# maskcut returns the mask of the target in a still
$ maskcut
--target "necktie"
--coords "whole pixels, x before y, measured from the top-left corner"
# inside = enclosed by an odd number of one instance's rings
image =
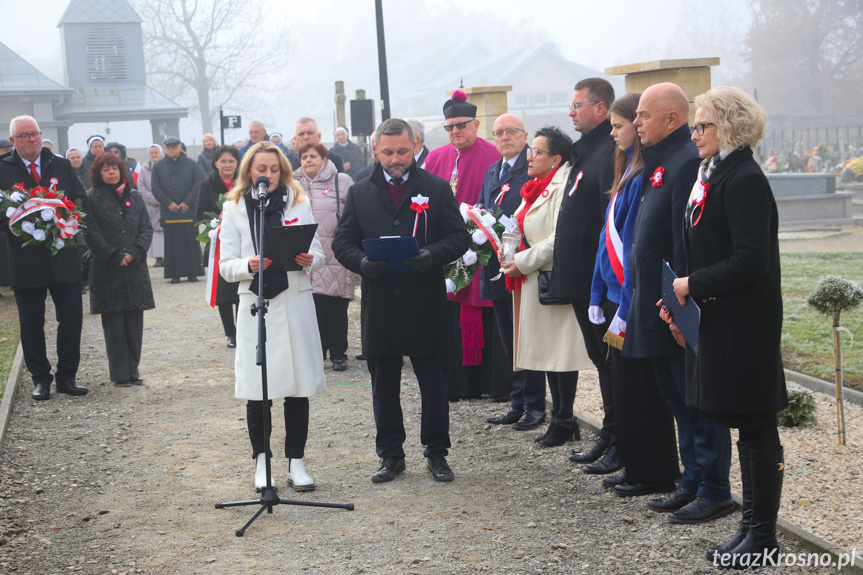
[[[404,180],[401,178],[393,178],[392,180],[391,178],[390,184],[394,186],[397,186],[402,184]]]
[[[41,185],[40,184],[40,178],[36,163],[30,163],[29,168],[31,175],[35,181],[37,186]]]
[[[511,165],[507,162],[503,162],[503,164],[499,180],[503,180],[506,175],[510,170],[511,169]]]

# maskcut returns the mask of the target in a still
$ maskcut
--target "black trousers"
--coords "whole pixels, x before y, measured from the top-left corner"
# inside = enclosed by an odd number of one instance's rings
[[[572,371],[570,372],[544,372],[548,379],[549,389],[552,399],[552,412],[561,418],[567,419],[573,417],[573,406],[576,394],[579,371]]]
[[[545,410],[545,373],[540,371],[525,370],[513,371],[514,361],[514,326],[513,304],[511,299],[506,300],[493,300],[493,308],[502,346],[511,372],[512,389],[511,396],[511,408],[517,410]]]
[[[400,385],[403,357],[399,355],[389,356],[370,356],[367,361],[372,383],[373,407],[377,431],[376,440],[376,450],[379,457],[405,457],[403,446],[406,436],[400,398]],[[426,446],[423,454],[427,457],[446,456],[451,445],[449,434],[449,409],[446,382],[446,356],[442,355],[410,356],[411,363],[418,382],[421,396],[421,443]]]
[[[323,352],[323,359],[326,360],[328,349],[330,360],[347,358],[348,336],[348,311],[349,299],[319,294],[312,294],[315,304],[317,321]]]
[[[235,320],[238,308],[238,303],[218,303],[217,306],[220,316],[224,331],[226,337],[236,337],[236,327]]]
[[[56,344],[58,360],[56,370],[56,380],[64,384],[75,380],[80,360],[80,347],[83,316],[81,287],[81,283],[56,283],[46,287],[15,290],[15,295],[19,316],[21,344],[26,365],[35,384],[52,382],[51,363],[47,360],[44,328],[46,296],[50,292],[55,308],[55,314],[58,325],[57,340]]]
[[[105,340],[111,381],[115,383],[127,383],[132,380],[140,378],[139,367],[142,346],[144,310],[133,310],[100,314]]]
[[[304,457],[304,450],[308,436],[309,414],[309,398],[285,397],[284,402],[284,416],[286,433],[285,442],[285,458],[300,459]],[[253,452],[253,458],[256,458],[258,454],[266,452],[269,445],[270,436],[265,435],[264,414],[262,407],[263,401],[255,401],[249,400],[246,407],[248,430]],[[268,400],[268,411],[272,405],[272,400]]]
[[[589,357],[597,369],[604,414],[600,436],[609,438],[614,435],[614,410],[610,368],[607,361],[608,353],[608,345],[601,341],[607,331],[613,316],[606,307],[609,301],[605,299],[603,306],[606,322],[602,325],[594,325],[589,319],[588,309],[589,305],[589,300],[573,300],[572,305],[583,336],[586,349]]]

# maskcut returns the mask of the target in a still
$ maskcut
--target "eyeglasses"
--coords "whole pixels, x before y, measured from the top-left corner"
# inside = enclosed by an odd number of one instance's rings
[[[600,102],[598,101],[592,101],[594,102],[582,103],[572,103],[570,106],[570,110],[576,112],[582,107],[592,105],[598,104]]]
[[[692,134],[697,132],[699,136],[703,135],[707,126],[715,126],[715,123],[705,122],[694,124],[691,128]]]
[[[509,129],[492,131],[492,136],[495,138],[501,137],[505,134],[512,137],[516,136],[519,132],[527,132],[521,129],[515,128],[507,128]]]
[[[528,159],[535,158],[543,154],[551,155],[549,151],[536,148],[528,148],[526,154]]]
[[[451,132],[454,128],[458,128],[460,130],[464,130],[467,125],[472,123],[476,120],[471,120],[467,121],[451,124],[444,124],[444,128],[447,132]]]
[[[20,139],[28,140],[29,139],[34,139],[34,140],[40,137],[41,135],[41,131],[35,131],[37,132],[23,133],[19,134],[13,137]]]

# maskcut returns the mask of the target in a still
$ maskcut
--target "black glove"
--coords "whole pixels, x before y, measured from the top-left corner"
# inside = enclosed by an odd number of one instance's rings
[[[362,275],[368,278],[374,278],[383,275],[389,266],[388,262],[381,260],[370,261],[367,257],[363,257],[360,264]]]
[[[432,256],[429,250],[425,249],[421,249],[418,255],[407,258],[404,262],[405,265],[410,268],[422,272],[427,270],[431,267],[432,261]]]

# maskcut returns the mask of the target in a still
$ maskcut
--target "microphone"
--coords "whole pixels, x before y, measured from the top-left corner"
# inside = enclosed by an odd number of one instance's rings
[[[266,199],[267,194],[270,183],[269,179],[265,176],[260,176],[255,180],[254,184],[257,190],[257,199],[262,200]]]

